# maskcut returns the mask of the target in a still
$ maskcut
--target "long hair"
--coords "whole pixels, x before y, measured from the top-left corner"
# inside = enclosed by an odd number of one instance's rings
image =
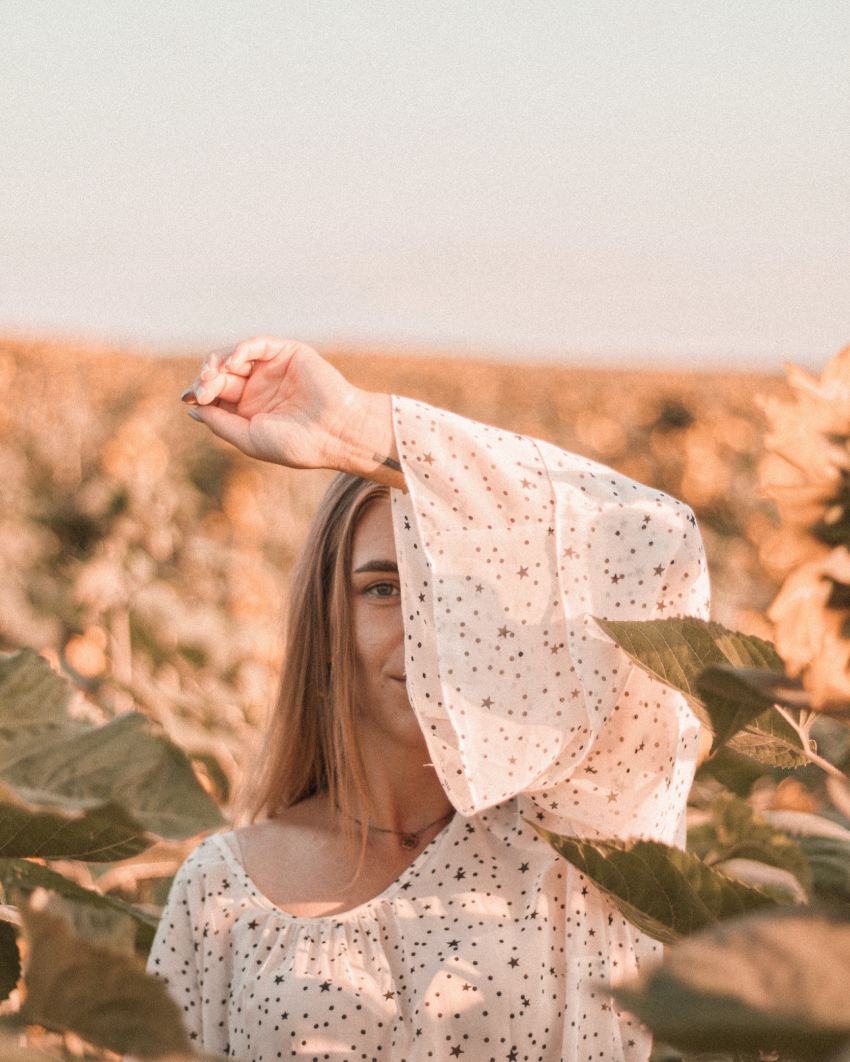
[[[365,509],[378,498],[388,496],[387,488],[356,476],[341,472],[333,480],[318,508],[293,570],[287,614],[284,654],[279,688],[244,802],[252,822],[263,816],[271,818],[316,792],[326,791],[331,805],[340,809],[344,839],[353,846],[355,818],[360,824],[359,857],[353,881],[363,865],[370,819],[374,812],[358,740],[357,719],[357,666],[352,623],[350,571],[354,532]]]

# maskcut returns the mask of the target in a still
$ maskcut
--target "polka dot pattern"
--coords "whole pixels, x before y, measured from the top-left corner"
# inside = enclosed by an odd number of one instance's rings
[[[590,617],[640,619],[681,614],[707,616],[708,581],[700,537],[689,509],[672,499],[549,444],[500,431],[408,399],[393,398],[395,429],[408,492],[391,492],[402,588],[409,693],[439,777],[458,814],[381,896],[337,916],[298,918],[272,904],[245,874],[230,834],[208,837],[178,870],[151,954],[149,968],[167,981],[198,1047],[245,1060],[303,1059],[504,1062],[634,1062],[649,1058],[649,1036],[632,1017],[619,1011],[604,990],[658,958],[659,945],[632,927],[596,888],[541,841],[525,820],[583,836],[646,837],[683,844],[685,803],[695,764],[699,726],[683,699],[635,668]]]

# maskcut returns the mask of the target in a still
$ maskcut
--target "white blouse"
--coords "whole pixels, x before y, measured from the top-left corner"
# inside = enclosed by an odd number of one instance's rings
[[[393,397],[396,438],[408,492],[390,492],[405,618],[407,688],[441,783],[458,813],[390,887],[368,902],[341,914],[312,918],[292,916],[262,895],[246,874],[227,834],[202,841],[177,872],[151,953],[148,969],[166,979],[198,1047],[250,1062],[284,1059],[504,1062],[637,1062],[649,1057],[650,1037],[634,1018],[620,1011],[604,990],[659,956],[660,945],[631,926],[601,892],[538,837],[528,820],[560,833],[589,837],[643,837],[683,845],[685,805],[695,766],[699,725],[683,698],[636,668],[591,618],[646,619],[675,615],[708,616],[708,576],[694,515],[682,503],[550,444],[489,427],[409,399]]]

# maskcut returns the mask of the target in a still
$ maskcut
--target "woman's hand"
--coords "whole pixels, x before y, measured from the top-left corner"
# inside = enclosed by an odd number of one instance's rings
[[[240,342],[230,351],[214,351],[207,355],[195,383],[180,397],[193,405],[192,414],[215,433],[252,457],[294,468],[331,468],[363,475],[391,486],[404,486],[397,464],[389,395],[368,393],[353,386],[312,348],[298,341],[263,336]]]

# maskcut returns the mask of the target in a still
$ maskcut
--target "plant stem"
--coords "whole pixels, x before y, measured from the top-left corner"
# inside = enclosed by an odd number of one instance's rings
[[[810,749],[808,730],[801,725],[788,710],[779,705],[774,705],[775,710],[789,723],[798,735],[801,741],[803,754],[813,763],[819,766],[829,775],[846,780],[847,776],[844,772]]]

